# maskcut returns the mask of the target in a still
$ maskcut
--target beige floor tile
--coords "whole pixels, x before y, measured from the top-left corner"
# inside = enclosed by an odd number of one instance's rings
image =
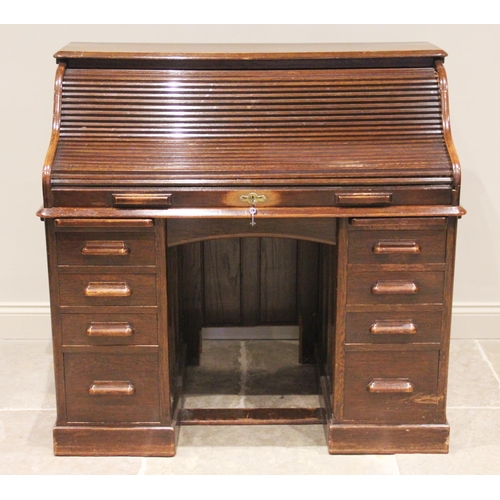
[[[0,409],[22,409],[55,408],[55,399],[54,376],[52,354],[52,345],[50,341],[40,340],[28,340],[24,341],[12,340],[1,340],[0,345],[0,378],[3,382],[0,389]]]
[[[189,395],[184,398],[184,403],[183,408],[187,409],[214,408],[294,408],[313,407],[315,408],[320,406],[320,400],[318,395],[266,395],[262,396],[212,395]]]
[[[442,455],[397,455],[397,460],[401,474],[492,474],[496,475],[500,474],[500,410],[477,409],[455,410],[449,409],[448,418],[451,427],[450,446],[450,454]]]
[[[320,407],[320,400],[318,395],[302,395],[287,394],[283,395],[274,395],[254,396],[252,395],[244,397],[244,408],[260,408],[264,407],[271,408],[315,408]]]
[[[199,367],[189,368],[186,389],[185,408],[228,408],[243,407],[247,408],[264,407],[280,408],[291,407],[316,407],[320,404],[313,366],[299,364],[298,341],[231,341],[213,340],[203,342],[203,352]]]
[[[183,408],[187,409],[214,408],[237,408],[244,407],[243,404],[244,398],[237,395],[216,395],[189,395],[184,398]]]
[[[483,356],[476,341],[474,340],[453,340],[451,343],[449,372],[448,395],[447,406],[451,408],[500,406],[500,390],[499,385]]]
[[[55,420],[55,411],[48,410],[36,411],[5,411],[0,411],[0,474],[93,474],[97,475],[108,474],[137,474],[140,470],[144,459],[133,457],[57,457],[53,455],[52,438],[52,430]]]
[[[185,384],[184,389],[186,395],[211,395],[215,394],[224,395],[238,395],[240,392],[240,383],[241,383],[239,359],[241,355],[241,341],[224,341],[212,340],[203,342],[203,350],[200,360],[200,365],[195,367],[187,367]]]
[[[251,447],[269,446],[274,444],[291,447],[299,446],[304,447],[313,446],[327,447],[322,425],[253,425],[247,426],[243,425],[229,426],[222,425],[220,426],[188,426],[182,427],[179,437],[179,447],[191,447],[206,446],[225,447],[230,446]]]
[[[322,427],[318,425],[303,426],[202,426],[182,428],[177,453],[174,459],[148,458],[144,469],[144,474],[270,474],[274,475],[287,474],[398,474],[397,464],[394,456],[332,456],[328,454]]]
[[[246,374],[244,386],[245,395],[255,396],[260,395],[280,396],[287,395],[314,395],[318,393],[315,370],[312,365],[300,365],[299,360],[299,349],[298,341],[247,341],[244,345],[246,353]]]
[[[247,362],[249,367],[256,370],[270,370],[274,371],[283,368],[287,368],[296,366],[300,366],[298,362],[299,359],[298,342],[293,340],[287,341],[285,340],[277,341],[255,340],[245,341],[247,353]]]
[[[241,354],[242,341],[236,340],[203,340],[202,345],[202,351],[200,357],[200,364],[207,369],[220,369],[221,367],[228,370],[239,369],[239,358]]]

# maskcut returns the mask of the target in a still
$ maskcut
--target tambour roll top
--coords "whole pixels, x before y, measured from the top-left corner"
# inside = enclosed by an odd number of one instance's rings
[[[46,191],[79,187],[181,187],[262,185],[340,186],[425,185],[447,191],[450,202],[457,205],[459,182],[459,167],[449,131],[446,80],[442,63],[446,53],[429,44],[380,44],[368,54],[361,46],[300,46],[295,53],[292,46],[204,46],[164,46],[146,45],[129,47],[71,44],[56,54],[60,66],[56,89],[56,108],[52,146],[46,161]]]

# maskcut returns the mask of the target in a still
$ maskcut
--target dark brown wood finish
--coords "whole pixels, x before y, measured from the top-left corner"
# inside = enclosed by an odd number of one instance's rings
[[[186,286],[183,292],[185,307],[184,315],[192,322],[195,317],[198,331],[203,326],[234,326],[279,325],[298,324],[300,317],[310,322],[317,313],[318,266],[317,261],[318,247],[316,243],[275,237],[271,238],[245,237],[247,238],[230,238],[208,239],[200,244],[192,243],[179,246],[183,262],[184,282]],[[309,351],[313,351],[313,346],[309,346]]]
[[[398,69],[295,70],[268,71],[257,74],[253,71],[95,70],[78,68],[66,70],[63,86],[59,143],[52,170],[53,186],[100,184],[116,185],[139,178],[141,183],[164,181],[165,185],[206,184],[212,178],[214,185],[242,183],[233,179],[243,168],[247,181],[276,185],[282,175],[294,174],[287,184],[333,184],[348,178],[386,179],[398,176],[402,185],[404,177],[419,177],[424,184],[437,177],[451,184],[452,170],[443,135],[438,79],[434,68]],[[344,195],[350,205],[389,203],[390,193],[365,196]],[[100,155],[98,163],[93,156],[94,151]],[[145,152],[139,156],[133,153],[139,149]]]
[[[173,456],[180,424],[230,424],[323,423],[330,453],[447,452],[449,429],[445,414],[456,222],[465,212],[459,205],[460,167],[450,128],[447,78],[443,64],[446,52],[428,43],[391,44],[229,45],[95,44],[73,43],[58,51],[52,132],[43,170],[44,207],[37,213],[46,222],[58,418],[54,430],[54,452],[63,455],[114,455]],[[184,366],[199,364],[203,326],[286,325],[300,326],[300,362],[317,364],[323,402],[318,408],[182,409]]]
[[[64,341],[64,333],[61,322],[62,320],[59,310],[59,289],[57,265],[57,248],[54,229],[55,221],[51,219],[45,220],[45,227],[47,250],[49,278],[51,316],[52,336],[52,345],[54,361],[54,366],[57,414],[56,426],[67,425],[66,410],[66,392],[64,372],[64,363],[62,349]]]
[[[66,63],[61,63],[58,67],[56,74],[54,89],[54,96],[53,117],[51,139],[44,163],[42,177],[42,182],[44,198],[44,207],[51,207],[53,203],[52,190],[52,168],[58,144],[60,132],[61,113],[62,101],[62,84],[66,68]]]
[[[198,365],[200,356],[201,346],[201,332],[204,321],[204,281],[203,260],[202,253],[203,247],[202,243],[191,243],[183,246],[180,255],[180,273],[182,277],[180,284],[180,314],[181,328],[186,346],[186,363],[189,365]]]
[[[56,225],[67,224],[75,226],[80,225],[92,227],[93,218],[98,220],[94,221],[101,227],[109,226],[115,216],[129,217],[128,224],[132,226],[137,226],[136,218],[141,225],[152,225],[151,217],[160,218],[241,219],[247,219],[250,223],[250,215],[249,208],[192,208],[160,210],[150,209],[132,209],[60,207],[58,208],[41,208],[36,215],[42,218],[56,218]],[[375,207],[368,210],[357,207],[347,208],[333,207],[259,208],[256,218],[292,218],[297,219],[310,218],[353,218],[370,216],[376,218],[395,218],[406,217],[410,218],[431,217],[445,217],[449,216],[460,217],[466,213],[462,207],[456,206],[410,206],[401,205],[388,207]],[[83,217],[82,222],[74,216]],[[121,224],[127,224],[122,219]],[[390,223],[386,221],[388,228]],[[66,222],[65,218],[71,219]]]
[[[276,424],[280,425],[297,424],[318,424],[323,423],[325,419],[324,412],[319,408],[253,408],[243,409],[234,408],[230,409],[183,409],[180,413],[180,420],[182,425],[271,425]]]

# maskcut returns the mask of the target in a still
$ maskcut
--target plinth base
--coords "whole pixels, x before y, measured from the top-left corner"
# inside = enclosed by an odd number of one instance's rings
[[[449,424],[413,425],[393,425],[345,424],[328,424],[327,429],[328,450],[330,454],[383,454],[406,453],[447,453],[449,445]]]
[[[83,426],[56,426],[53,431],[54,441],[54,454],[62,456],[148,456],[167,457],[174,456],[176,451],[176,433],[174,427],[105,427]]]

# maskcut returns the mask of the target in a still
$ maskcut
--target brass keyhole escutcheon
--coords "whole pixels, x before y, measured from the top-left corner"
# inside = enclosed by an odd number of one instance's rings
[[[253,192],[247,195],[242,195],[240,196],[240,200],[247,203],[251,205],[255,205],[257,203],[266,201],[266,197],[263,195],[258,195],[257,193]]]

